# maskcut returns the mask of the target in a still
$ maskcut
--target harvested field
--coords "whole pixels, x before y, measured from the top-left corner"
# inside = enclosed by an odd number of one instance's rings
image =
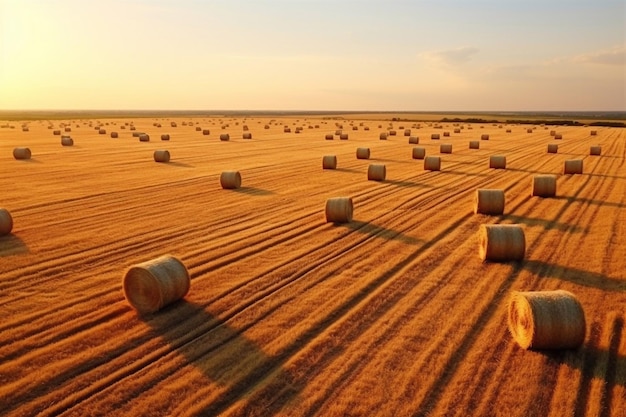
[[[402,135],[379,140],[381,120],[341,120],[344,125],[363,123],[364,129],[351,130],[349,141],[324,140],[335,124],[323,118],[277,117],[263,118],[200,117],[108,119],[110,131],[127,122],[148,135],[160,135],[153,123],[177,124],[176,135],[166,146],[175,158],[167,164],[155,164],[152,155],[162,142],[140,142],[124,129],[115,140],[88,126],[104,124],[102,120],[67,121],[76,145],[62,148],[46,126],[63,121],[29,121],[27,134],[19,129],[0,129],[1,204],[13,217],[13,233],[0,238],[0,414],[20,416],[150,415],[425,416],[624,416],[626,401],[626,129],[600,127],[592,138],[588,127],[560,127],[559,154],[545,153],[552,138],[545,129],[506,125],[511,134],[490,124],[473,125],[490,138],[474,150],[466,146],[477,135],[467,128],[446,138],[456,152],[440,155],[438,140],[420,143],[428,155],[442,157],[441,171],[425,171]],[[539,351],[520,348],[507,329],[507,305],[512,291],[545,291],[558,289],[574,293],[585,310],[587,336],[582,346],[574,350]],[[170,253],[184,263],[192,277],[188,296],[153,315],[139,315],[124,298],[121,279],[130,266]],[[520,224],[527,240],[525,258],[520,262],[483,263],[477,254],[481,224]],[[503,215],[473,214],[473,199],[478,188],[505,190],[506,209]],[[345,225],[325,222],[325,201],[339,195],[353,198],[353,220]],[[533,175],[557,174],[558,194],[551,198],[530,197],[529,188]],[[219,174],[236,169],[245,179],[240,189],[222,190]],[[388,173],[384,181],[367,181],[369,164],[385,164]],[[582,175],[562,175],[565,159],[584,160]],[[493,170],[485,163],[491,155],[506,155],[507,170]],[[232,126],[230,141],[196,133],[194,125],[226,134]],[[323,170],[319,161],[326,155],[336,155],[341,164],[336,170]],[[16,161],[11,152],[18,146],[32,149],[32,159]],[[371,148],[370,160],[355,159],[355,148]],[[439,130],[424,122],[418,134],[427,138]],[[254,140],[242,140],[237,123],[248,126]],[[601,156],[589,156],[590,145],[603,147]],[[285,126],[304,127],[299,134],[283,132]]]

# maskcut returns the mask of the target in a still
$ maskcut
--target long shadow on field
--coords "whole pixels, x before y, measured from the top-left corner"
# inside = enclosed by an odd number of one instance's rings
[[[22,239],[17,236],[13,234],[8,234],[10,235],[0,236],[0,257],[8,256],[23,253],[28,253],[29,249]]]
[[[536,226],[540,226],[547,230],[553,230],[566,231],[572,233],[580,233],[585,232],[585,229],[581,227],[555,221],[549,220],[516,215],[508,214],[502,216],[502,218],[512,221],[514,223],[519,223],[524,224],[531,227]]]
[[[428,184],[410,181],[389,180],[385,180],[384,183],[388,183],[399,187],[414,188],[436,188],[433,186]],[[442,189],[444,187],[437,187],[438,189]]]
[[[353,222],[340,224],[340,226],[347,227],[359,233],[367,234],[371,236],[388,240],[396,240],[411,245],[417,245],[425,242],[413,237],[407,236],[401,232],[391,229],[386,228],[367,222],[353,220]]]
[[[553,278],[568,281],[582,286],[591,287],[613,292],[626,292],[626,277],[620,278],[610,277],[606,275],[569,267],[532,260],[527,260],[522,263],[523,268],[542,278]]]
[[[150,326],[155,335],[166,341],[176,353],[182,355],[188,364],[192,365],[224,391],[215,397],[210,403],[202,404],[202,398],[195,397],[202,409],[198,415],[219,415],[233,404],[242,402],[242,415],[251,415],[255,411],[261,410],[268,415],[276,414],[287,405],[296,399],[302,387],[297,384],[294,377],[280,366],[281,360],[265,353],[257,343],[248,339],[243,333],[246,329],[236,329],[230,326],[223,320],[207,311],[205,307],[185,300],[181,300],[153,315],[144,317],[145,322]]]
[[[346,168],[337,168],[334,170],[342,172],[355,173],[361,173],[364,171],[354,169]]]
[[[260,196],[264,196],[276,194],[272,191],[253,187],[239,187],[241,188],[233,189],[232,191],[243,194]]]
[[[599,200],[590,199],[573,196],[556,196],[551,199],[563,200],[567,201],[569,204],[575,202],[581,203],[585,204],[600,205],[611,207],[624,208],[626,207],[623,203],[610,202]]]
[[[192,168],[195,166],[185,163],[173,161],[171,161],[166,164],[164,164],[162,165],[171,166],[187,168]]]

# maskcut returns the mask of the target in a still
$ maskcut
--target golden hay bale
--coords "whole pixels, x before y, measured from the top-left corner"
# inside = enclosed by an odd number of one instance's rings
[[[397,132],[394,130],[389,130],[388,134],[390,135],[388,136],[396,136]]]
[[[290,133],[291,131],[292,130],[288,127],[285,127],[283,131],[285,133]]]
[[[455,129],[452,131],[456,134],[457,134],[461,133],[461,129],[459,128]]]
[[[408,143],[411,144],[419,144],[419,138],[417,137],[411,136]]]
[[[18,148],[14,148],[13,153],[14,158],[18,160],[24,160],[31,159],[32,154],[30,149],[26,147],[16,147]]]
[[[188,293],[190,286],[190,276],[184,264],[176,258],[170,255],[165,255],[130,267],[126,272],[123,279],[123,289],[126,300],[141,314],[154,313],[166,306],[182,298]]]
[[[440,139],[440,135],[438,134],[433,133],[432,135],[431,133],[431,140],[438,140]]]
[[[357,148],[356,153],[356,158],[359,159],[369,159],[370,157],[370,149],[368,148]]]
[[[342,130],[338,129],[340,130],[336,130],[335,132],[335,135],[338,136],[342,134]]]
[[[29,132],[29,128],[27,127],[22,127],[22,131],[25,132]]]
[[[379,140],[387,140],[388,134],[385,132],[381,132],[379,136]]]
[[[71,132],[72,128],[71,130],[71,127],[64,127],[64,131],[67,132]]]
[[[441,144],[440,147],[440,153],[452,153],[452,144]]]
[[[150,140],[150,139],[149,135],[145,134],[140,134],[139,137],[139,141],[144,142],[149,142]]]
[[[239,171],[223,171],[220,176],[220,183],[223,189],[236,189],[241,187],[242,180]]]
[[[558,144],[548,144],[547,151],[547,153],[557,153],[558,151]]]
[[[555,140],[561,140],[562,138],[562,134],[555,134],[554,137]]]
[[[481,225],[479,233],[479,256],[484,261],[504,261],[523,260],[525,253],[525,237],[523,229],[519,225],[505,224],[492,224],[488,225]]]
[[[73,146],[74,144],[73,138],[65,136],[61,138],[61,145],[64,146]]]
[[[404,132],[404,136],[411,136],[411,130],[409,129],[405,129]]]
[[[6,235],[11,233],[13,226],[13,221],[12,217],[10,213],[7,209],[3,208],[0,208],[0,235]]]
[[[166,163],[170,161],[170,154],[168,150],[155,150],[154,153],[154,158],[155,162],[162,162]]]
[[[118,138],[118,133],[116,132],[111,132],[110,135],[111,138]]]
[[[202,131],[202,128],[200,126],[196,126],[195,129],[195,131]]]
[[[220,134],[220,138],[219,136],[220,141],[229,141],[230,139],[230,137],[228,133],[224,133]]]
[[[556,135],[556,131],[552,130],[550,132],[550,136],[554,137]]]
[[[384,181],[386,177],[386,166],[383,164],[371,164],[368,168],[368,180],[379,181]]]
[[[326,134],[325,136],[325,140],[332,140],[334,139],[334,135],[332,134]]]
[[[352,130],[354,130],[354,131],[358,130],[358,126],[353,126]]]
[[[511,129],[507,129],[506,132],[506,133],[510,133],[513,131]]]
[[[601,146],[595,145],[597,146],[591,146],[590,149],[590,155],[601,155]]]
[[[327,155],[323,157],[322,166],[323,164],[323,169],[336,169],[337,165],[337,157],[334,155]]]
[[[353,203],[351,197],[334,197],[336,198],[331,198],[326,201],[325,210],[326,222],[341,223],[348,223],[352,221],[353,213]]]
[[[53,135],[61,135],[61,131],[59,130],[54,130],[53,133]]]
[[[548,197],[552,197],[556,195],[556,181],[557,179],[556,175],[535,175],[532,179],[531,196]]]
[[[210,130],[208,129],[203,129],[202,132],[203,135],[210,135]]]
[[[364,129],[365,131],[369,131],[370,130],[369,126],[365,126]]]
[[[248,132],[244,133],[243,134],[243,139],[252,139],[252,133]]]
[[[98,132],[100,134],[106,134],[106,129],[99,129]]]
[[[513,292],[508,305],[508,327],[511,334],[520,347],[527,349],[574,349],[579,347],[584,341],[586,333],[586,322],[584,310],[580,302],[572,293],[562,290],[547,291]]]
[[[346,133],[342,133],[340,136],[340,140],[348,140],[348,134]]]
[[[500,169],[506,169],[506,156],[500,155],[491,155],[489,161],[489,168]]]
[[[441,158],[438,156],[427,156],[425,157],[424,158],[424,169],[426,170],[435,171],[439,171],[441,166]]]
[[[450,136],[450,132],[448,131],[444,131],[443,134],[444,137],[448,137]]]
[[[498,189],[477,189],[474,200],[474,214],[500,215],[503,214],[505,202],[504,190]]]
[[[564,163],[564,174],[582,174],[583,172],[583,160],[581,159],[573,159],[569,160],[565,160]]]
[[[177,127],[177,123],[175,122],[171,122],[170,125],[172,127]]]
[[[533,133],[533,129],[529,128],[527,129],[527,133]]]
[[[469,142],[469,149],[479,149],[480,145],[480,142],[475,140]]]
[[[264,129],[267,129],[265,130],[270,129],[270,126],[268,125],[264,125]]]
[[[595,130],[591,130],[590,133],[591,136],[595,136],[597,135],[597,131]]]
[[[425,148],[421,147],[414,147],[412,150],[412,158],[415,159],[424,159],[425,157]]]
[[[489,140],[489,134],[482,134],[481,136],[481,140]]]
[[[168,134],[162,134],[161,136],[161,140],[164,141],[169,141],[170,139],[170,135]]]
[[[130,126],[129,130],[134,131],[136,130],[136,127],[134,126]]]

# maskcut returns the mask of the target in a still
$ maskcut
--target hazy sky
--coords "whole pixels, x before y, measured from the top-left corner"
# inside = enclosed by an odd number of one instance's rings
[[[0,0],[0,109],[202,109],[343,110],[626,110],[626,0],[113,0]]]

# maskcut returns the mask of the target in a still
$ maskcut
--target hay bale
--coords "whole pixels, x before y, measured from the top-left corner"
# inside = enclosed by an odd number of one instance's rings
[[[431,140],[438,140],[440,139],[440,135],[435,133],[434,133],[432,134],[431,135]]]
[[[554,137],[556,135],[556,131],[552,130],[550,132],[550,136]]]
[[[425,157],[424,158],[424,169],[426,170],[435,171],[439,171],[441,166],[441,158],[438,156],[427,156]]]
[[[0,208],[0,235],[7,235],[11,233],[13,225],[13,221],[12,217],[10,213],[7,209],[3,208]]]
[[[489,168],[500,169],[506,169],[506,156],[500,155],[491,155],[489,161]]]
[[[283,131],[285,133],[291,133],[291,129],[289,127],[285,127]]]
[[[340,129],[338,130],[336,130],[335,133],[336,136],[340,136],[342,134],[342,130]]]
[[[591,146],[590,149],[590,155],[601,155],[601,146],[597,145],[595,146]]]
[[[64,127],[64,132],[70,132],[72,131],[71,127]]]
[[[554,197],[556,194],[556,182],[557,178],[556,175],[535,175],[532,179],[531,196],[548,197]]]
[[[61,145],[64,146],[73,146],[74,144],[73,138],[65,136],[61,138]]]
[[[425,157],[425,148],[421,147],[414,147],[412,150],[412,158],[415,159],[424,159]]]
[[[15,147],[13,151],[13,155],[16,160],[26,160],[31,159],[32,154],[30,149],[26,147]]]
[[[111,138],[118,138],[118,133],[116,132],[111,132],[110,135]]]
[[[381,132],[379,136],[379,140],[387,140],[388,134],[385,132]]]
[[[139,141],[142,142],[149,142],[150,140],[150,139],[149,135],[145,134],[140,134],[139,137]]]
[[[264,129],[267,129],[265,130],[270,129],[270,126],[268,125],[264,125]]]
[[[228,133],[224,133],[220,134],[220,138],[219,136],[220,141],[229,141],[230,139],[230,137]]]
[[[394,130],[389,130],[388,134],[390,135],[388,136],[394,136],[398,133]]]
[[[417,137],[411,136],[408,143],[411,144],[419,144],[419,138]]]
[[[489,225],[481,225],[479,235],[479,256],[484,261],[508,261],[523,260],[525,253],[525,237],[523,229],[519,225],[505,224],[493,224]]]
[[[558,151],[558,144],[548,144],[547,151],[547,153],[557,153]]]
[[[155,150],[153,155],[155,162],[159,162],[166,163],[170,161],[170,154],[168,150]]]
[[[511,129],[507,129],[506,132],[506,133],[510,133],[513,131]]]
[[[210,130],[208,129],[203,129],[202,132],[203,135],[210,135]]]
[[[572,293],[562,290],[548,291],[513,292],[508,305],[508,328],[515,341],[524,349],[574,349],[579,347],[584,341],[586,333],[586,322],[584,310],[580,302]]]
[[[368,148],[357,148],[356,153],[356,158],[359,159],[369,159],[370,157],[370,149]]]
[[[170,139],[170,135],[168,134],[162,134],[161,136],[161,140],[164,141],[169,141]]]
[[[459,128],[455,129],[452,131],[456,134],[457,134],[461,133],[461,129]]]
[[[469,142],[469,149],[479,149],[480,145],[480,142],[475,140]]]
[[[334,139],[334,135],[332,134],[326,134],[325,136],[325,140],[332,140]]]
[[[242,180],[239,171],[223,171],[220,176],[220,183],[223,189],[237,189],[241,187]]]
[[[348,140],[348,134],[346,133],[342,133],[340,136],[340,140]]]
[[[562,138],[562,134],[555,134],[554,139],[557,140],[561,140]]]
[[[61,135],[61,131],[59,130],[54,130],[53,133],[53,135]]]
[[[489,140],[489,134],[482,134],[481,136],[481,140]]]
[[[444,131],[443,134],[444,137],[448,137],[450,136],[450,132],[448,131]]]
[[[326,201],[325,210],[326,222],[339,223],[348,223],[352,221],[353,213],[353,203],[351,197],[334,197],[336,198],[331,198]]]
[[[386,166],[383,164],[370,164],[368,168],[368,180],[379,181],[384,181],[386,177]]]
[[[565,160],[564,163],[564,174],[582,174],[583,172],[583,160],[581,159],[573,159],[569,160]]]
[[[533,133],[533,129],[529,128],[527,129],[527,133]]]
[[[500,215],[503,214],[505,202],[504,190],[498,189],[477,189],[474,200],[474,214]]]
[[[445,153],[449,154],[452,153],[452,144],[441,144],[440,147],[440,153]]]
[[[177,123],[176,122],[172,122],[171,121],[170,126],[174,128],[177,127]]]
[[[123,287],[124,295],[129,304],[141,314],[154,313],[166,306],[182,298],[188,293],[190,286],[190,276],[184,264],[176,258],[170,255],[165,255],[155,259],[132,266],[126,272],[123,279]]]
[[[202,131],[202,128],[200,126],[196,126],[195,129],[195,131]]]
[[[597,135],[597,131],[595,130],[591,130],[590,133],[591,136],[595,136]]]
[[[337,165],[337,157],[334,155],[327,155],[323,157],[322,165],[323,169],[336,169]]]
[[[411,131],[410,129],[406,129],[404,130],[404,134],[405,138],[407,136],[411,136]]]
[[[29,132],[29,128],[27,127],[22,127],[22,131],[25,132]]]
[[[99,128],[98,133],[102,135],[106,134],[106,129],[100,129]]]
[[[134,126],[130,126],[129,130],[134,131],[136,130],[136,127]]]
[[[243,139],[249,140],[252,139],[252,133],[248,132],[244,133],[243,134]]]

